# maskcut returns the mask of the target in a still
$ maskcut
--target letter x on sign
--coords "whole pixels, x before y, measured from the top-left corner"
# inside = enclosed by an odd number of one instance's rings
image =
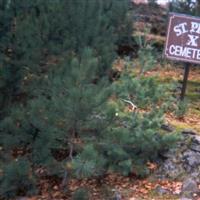
[[[167,36],[166,40],[164,53],[165,55],[168,59],[181,61],[193,63],[200,63],[200,18],[187,15],[180,14],[174,13],[170,13],[169,15],[169,19],[167,32]]]
[[[199,36],[193,35],[188,34],[188,43],[187,41],[186,45],[191,46],[197,47],[198,45],[198,41],[196,40],[200,37]]]

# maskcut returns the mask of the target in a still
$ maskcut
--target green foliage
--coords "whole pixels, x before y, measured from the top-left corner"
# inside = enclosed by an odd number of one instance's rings
[[[156,62],[155,51],[155,50],[152,45],[153,45],[152,42],[147,41],[146,37],[149,32],[150,31],[146,31],[144,35],[142,35],[135,37],[136,43],[137,43],[139,47],[138,56],[140,70],[140,74],[141,76],[144,72],[149,70],[155,67]]]
[[[29,194],[36,192],[35,191],[35,186],[34,188],[35,180],[32,176],[31,169],[31,167],[28,161],[22,158],[20,158],[10,162],[10,163],[4,166],[3,166],[2,170],[3,176],[0,176],[0,196],[7,198],[11,198],[16,196],[17,195],[23,195],[27,193],[27,190]]]
[[[169,10],[170,12],[174,12],[186,14],[195,15],[199,15],[200,13],[196,12],[198,11],[198,1],[194,2],[196,1],[190,0],[172,0],[169,5]]]
[[[103,121],[99,123],[98,111],[105,106],[106,99],[108,99],[110,92],[107,81],[103,78],[94,85],[93,80],[95,79],[98,66],[98,62],[96,58],[94,58],[90,49],[85,49],[81,58],[80,59],[74,58],[70,61],[66,61],[55,71],[49,74],[40,87],[40,91],[35,91],[36,98],[29,101],[26,106],[13,110],[12,115],[6,118],[2,122],[1,127],[1,131],[8,134],[2,136],[1,140],[5,148],[8,144],[11,147],[10,141],[13,143],[12,148],[19,145],[23,148],[31,149],[32,157],[34,163],[48,165],[55,160],[51,152],[53,149],[62,148],[68,148],[76,137],[84,137],[86,134],[91,135],[95,129],[103,128]],[[39,148],[41,152],[37,152]]]
[[[148,0],[148,4],[153,7],[154,6],[158,6],[157,1],[158,0]]]
[[[145,166],[148,161],[156,159],[161,151],[165,150],[177,140],[177,135],[163,135],[159,133],[160,127],[163,122],[163,118],[164,108],[162,104],[165,99],[165,89],[162,85],[158,86],[155,78],[148,78],[132,76],[126,71],[122,74],[119,80],[110,85],[103,77],[94,83],[96,69],[98,68],[98,61],[90,49],[86,48],[80,58],[74,58],[63,62],[67,67],[60,66],[57,70],[50,73],[40,88],[40,90],[35,92],[36,98],[29,101],[27,105],[19,109],[14,109],[12,115],[6,118],[2,121],[1,128],[2,132],[6,133],[1,139],[4,149],[8,146],[11,148],[20,145],[22,148],[30,150],[29,157],[36,166],[41,165],[48,168],[51,172],[56,165],[62,168],[62,164],[71,160],[71,170],[67,169],[67,174],[71,173],[79,178],[103,175],[107,171],[115,171],[127,175],[134,173],[143,176],[147,174],[148,170]],[[128,105],[125,100],[132,102],[140,109],[147,109],[143,114],[137,111],[129,112],[125,111]],[[60,163],[52,152],[62,149],[66,149],[69,153]],[[115,100],[110,99],[110,94],[115,94]],[[61,172],[57,170],[57,175]],[[80,142],[76,142],[77,138]],[[9,143],[11,140],[13,144]]]
[[[159,152],[166,149],[176,141],[176,136],[159,134],[163,114],[166,107],[163,103],[167,96],[165,88],[157,83],[155,78],[146,78],[141,75],[155,63],[148,45],[142,41],[139,56],[140,63],[142,67],[140,76],[132,76],[126,69],[117,82],[112,83],[108,81],[107,73],[115,58],[115,45],[121,38],[126,27],[127,6],[126,1],[114,0],[86,0],[82,1],[74,0],[61,1],[43,0],[30,1],[24,0],[19,1],[0,1],[1,26],[0,47],[0,94],[4,95],[0,106],[4,109],[0,117],[0,146],[3,150],[0,158],[2,173],[0,183],[2,196],[24,194],[33,188],[34,181],[32,177],[36,168],[41,167],[45,169],[48,175],[59,175],[64,172],[63,182],[73,176],[80,178],[89,177],[96,177],[110,171],[116,171],[126,175],[133,173],[141,174],[147,171],[145,166],[148,161],[157,158]],[[132,104],[136,105],[138,109],[130,112],[126,109]],[[13,155],[19,148],[22,153]],[[145,108],[145,112],[138,111]],[[143,59],[149,57],[148,61]],[[78,197],[82,192],[78,192]]]
[[[87,145],[83,148],[85,149],[73,160],[72,164],[76,177],[82,178],[86,177],[90,177],[94,175],[97,176],[102,174],[104,169],[105,161],[105,159],[100,155],[98,153],[93,146],[94,145]]]
[[[177,104],[177,107],[175,111],[175,115],[179,118],[183,118],[186,113],[187,113],[188,109],[188,100],[181,100],[183,101],[179,101]]]
[[[0,13],[1,17],[0,22],[0,59],[0,95],[1,99],[0,106],[1,110],[0,117],[0,144],[4,150],[4,155],[1,159],[5,166],[12,165],[12,152],[19,148],[24,152],[25,156],[34,167],[42,166],[49,170],[48,174],[60,174],[63,169],[63,159],[69,160],[70,156],[67,152],[65,157],[60,160],[58,151],[68,152],[72,146],[73,150],[72,154],[77,153],[81,155],[85,155],[86,150],[82,153],[81,146],[73,144],[77,137],[94,134],[98,135],[98,130],[107,125],[103,116],[100,124],[98,112],[103,109],[110,94],[109,84],[106,75],[115,57],[115,48],[116,44],[124,35],[126,27],[125,23],[127,10],[128,6],[127,1],[117,1],[113,0],[105,1],[90,1],[86,0],[82,1],[73,0],[65,1],[38,0],[34,1],[8,1],[0,1]],[[2,180],[2,184],[11,185],[12,179],[9,178],[10,170],[7,174],[3,173]],[[99,163],[89,161],[97,168]],[[18,192],[13,191],[10,195],[18,194]],[[7,189],[2,186],[2,193]],[[27,191],[29,191],[29,185],[27,181],[27,186]],[[18,182],[24,177],[19,177]],[[2,158],[8,156],[3,160]]]
[[[99,158],[103,157],[105,161],[105,170],[116,171],[121,173],[127,175],[133,172],[142,176],[148,173],[148,171],[145,165],[147,161],[156,159],[159,155],[160,152],[165,150],[177,140],[178,136],[176,134],[166,135],[159,134],[160,127],[163,122],[163,113],[166,107],[167,102],[163,103],[166,97],[164,94],[166,93],[165,89],[162,85],[158,86],[155,78],[144,78],[132,77],[126,71],[121,75],[121,79],[112,86],[117,98],[115,101],[108,101],[108,111],[106,116],[113,115],[112,122],[102,131],[100,131],[98,137],[93,135],[93,138],[84,138],[86,142],[91,142],[98,152]],[[124,112],[127,106],[127,102],[123,99],[127,99],[137,105],[138,109],[147,109],[146,112],[142,113],[136,111],[132,112]],[[78,156],[79,160],[84,160],[81,155]]]
[[[89,47],[93,49],[100,62],[98,70],[99,75],[105,74],[110,67],[110,64],[113,60],[115,56],[115,45],[122,35],[126,28],[123,23],[126,18],[127,9],[128,7],[127,0],[121,1],[116,0],[101,1],[95,0],[91,1],[85,0],[84,1],[74,0],[63,1],[59,0],[54,1],[50,0],[22,1],[15,1],[1,0],[0,3],[0,55],[0,86],[1,98],[0,107],[6,111],[11,104],[17,100],[31,95],[31,90],[38,88],[38,81],[44,78],[44,73],[53,66],[51,61],[56,54],[56,63],[64,58],[73,55],[80,55],[85,47]]]
[[[89,194],[88,190],[84,188],[79,188],[81,189],[76,190],[73,195],[72,199],[75,200],[89,200]]]
[[[120,82],[115,85],[116,89],[115,90],[120,92],[118,94],[121,99],[128,99],[134,102],[134,104],[141,108],[149,108],[153,109],[159,105],[161,106],[160,108],[168,107],[167,105],[172,104],[170,103],[174,100],[173,98],[169,98],[169,94],[168,91],[172,90],[173,86],[174,85],[161,84],[163,83],[158,82],[156,77],[145,77],[141,76],[137,77],[137,76],[132,77],[129,75],[129,71],[123,73],[121,76],[122,83]]]
[[[145,165],[147,161],[156,159],[161,151],[165,150],[176,141],[177,137],[176,135],[162,135],[158,133],[161,123],[160,115],[155,111],[145,115],[135,114],[133,117],[129,116],[129,122],[127,119],[128,117],[120,119],[121,122],[119,127],[114,129],[109,130],[105,135],[103,139],[103,144],[101,145],[105,150],[106,157],[108,161],[108,169],[122,173],[126,175],[130,174],[135,168],[134,172],[141,176],[140,171],[145,169]],[[120,128],[123,124],[124,127]]]
[[[39,2],[31,3],[31,1],[12,1],[2,0],[0,3],[0,10],[1,16],[0,23],[1,27],[0,29],[1,33],[0,40],[0,69],[1,73],[0,78],[0,92],[3,97],[1,100],[0,105],[2,111],[2,115],[5,115],[9,113],[9,107],[10,107],[23,96],[26,97],[25,93],[28,89],[29,82],[27,78],[31,75],[37,76],[42,71],[40,66],[40,62],[44,60],[43,56],[44,44],[41,37],[39,30],[39,20],[37,17],[34,6],[37,6]]]

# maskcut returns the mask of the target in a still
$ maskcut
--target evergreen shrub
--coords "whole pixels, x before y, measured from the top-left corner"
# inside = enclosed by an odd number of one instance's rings
[[[127,24],[123,21],[127,18],[128,5],[126,1],[116,0],[82,0],[69,0],[63,1],[41,0],[31,1],[23,0],[21,1],[0,1],[0,8],[1,12],[0,24],[4,24],[0,28],[4,35],[0,35],[0,58],[4,58],[0,64],[0,93],[5,97],[0,106],[3,111],[0,115],[0,171],[0,193],[2,197],[8,198],[23,194],[27,194],[35,188],[34,184],[40,177],[36,172],[42,168],[45,176],[57,175],[63,179],[63,186],[65,186],[70,178],[98,177],[112,171],[128,175],[132,173],[140,175],[147,174],[146,162],[156,159],[160,151],[166,149],[176,141],[176,135],[164,135],[159,133],[160,127],[163,121],[163,115],[166,106],[162,107],[166,94],[163,86],[158,86],[155,78],[147,78],[142,75],[138,76],[124,70],[118,80],[111,83],[108,79],[107,73],[112,67],[115,57],[115,45]],[[137,109],[133,110],[129,108],[133,104],[137,105]]]

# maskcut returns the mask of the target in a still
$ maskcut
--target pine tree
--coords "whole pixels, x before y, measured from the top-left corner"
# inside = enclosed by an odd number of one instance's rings
[[[5,111],[1,113],[0,130],[0,136],[1,140],[0,144],[3,150],[0,165],[0,169],[6,169],[6,166],[10,163],[11,168],[0,181],[1,186],[3,186],[0,195],[5,196],[9,195],[4,188],[13,180],[8,177],[18,171],[18,164],[13,163],[12,161],[21,157],[29,163],[33,170],[40,166],[48,167],[51,171],[49,172],[58,174],[63,171],[63,164],[56,154],[63,150],[69,152],[64,158],[69,159],[76,150],[70,150],[74,148],[73,143],[82,135],[98,134],[98,129],[103,126],[103,122],[99,124],[99,117],[98,112],[102,110],[108,97],[110,94],[109,83],[106,75],[115,57],[115,46],[120,35],[126,27],[123,22],[126,17],[127,7],[126,1],[117,1],[113,0],[105,1],[90,1],[86,0],[82,1],[73,0],[61,1],[42,0],[30,1],[23,0],[21,1],[14,0],[10,1],[0,1],[1,17],[1,54],[1,96],[6,98],[2,100],[1,107]],[[17,185],[9,193],[19,194],[20,190]],[[24,180],[24,173],[19,173],[19,180]],[[76,145],[76,148],[82,149],[81,145]],[[23,153],[13,153],[18,151]]]
[[[24,93],[30,93],[30,89],[28,86],[39,79],[43,77],[44,72],[48,70],[49,66],[47,63],[57,55],[56,62],[64,56],[71,56],[71,54],[75,54],[79,55],[85,47],[90,47],[94,50],[96,54],[101,60],[99,68],[99,75],[107,73],[111,63],[114,58],[115,45],[126,29],[121,22],[123,22],[127,9],[126,1],[115,1],[113,4],[113,0],[105,1],[94,0],[94,1],[86,0],[82,1],[74,0],[63,1],[59,0],[55,1],[47,0],[48,1],[41,0],[31,1],[1,0],[0,4],[1,14],[0,25],[1,23],[1,54],[0,52],[1,59],[1,89],[3,98],[1,101],[3,107],[24,95]]]
[[[25,93],[25,99],[16,102],[12,92],[8,93],[11,100],[12,109],[5,108],[6,114],[2,115],[0,123],[0,141],[1,151],[0,168],[4,172],[0,180],[0,196],[8,197],[12,192],[14,196],[24,193],[35,183],[35,170],[42,167],[47,175],[55,175],[62,176],[64,186],[72,175],[80,178],[93,176],[97,177],[111,170],[120,172],[126,175],[133,173],[144,174],[146,162],[157,157],[158,153],[174,142],[175,137],[159,134],[159,130],[162,120],[163,108],[156,106],[162,104],[165,92],[162,86],[158,87],[155,79],[133,76],[129,71],[121,74],[121,78],[117,81],[112,83],[108,80],[107,71],[111,69],[115,58],[115,45],[121,39],[123,30],[126,30],[127,5],[126,1],[114,0],[87,0],[81,1],[77,0],[55,1],[50,0],[22,1],[12,0],[7,4],[3,3],[3,15],[6,19],[7,14],[6,9],[11,13],[10,25],[8,29],[3,19],[4,26],[3,31],[8,39],[2,49],[6,49],[10,44],[11,55],[8,55],[8,63],[6,63],[6,54],[3,50],[1,55],[5,60],[5,70],[11,74],[7,77],[8,82],[16,75],[21,77],[11,84],[12,91],[17,85],[17,91]],[[133,102],[141,109],[146,108],[149,112],[144,113],[136,112],[127,112],[127,105]],[[16,185],[7,192],[6,187],[11,181],[19,182],[21,187]],[[23,174],[20,170],[20,165],[24,165]],[[17,73],[10,73],[15,68]],[[6,86],[9,83],[2,79]],[[9,69],[11,63],[15,67]],[[15,180],[13,173],[18,175]],[[2,71],[4,77],[6,72]],[[9,42],[14,39],[14,43]]]
[[[3,97],[0,102],[1,107],[5,112],[4,114],[8,113],[8,108],[12,106],[12,104],[22,97],[26,91],[26,79],[28,75],[32,74],[36,74],[40,72],[39,67],[43,51],[42,45],[43,45],[41,38],[38,32],[39,28],[37,23],[35,19],[36,15],[33,11],[32,4],[30,1],[14,1],[3,0],[0,2],[1,16],[0,22],[1,26],[1,35],[0,40],[1,44],[0,49],[0,55],[1,59],[0,68],[0,78],[1,86],[0,84],[1,97]]]

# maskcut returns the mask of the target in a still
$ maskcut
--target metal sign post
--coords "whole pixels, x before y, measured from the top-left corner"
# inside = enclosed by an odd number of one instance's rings
[[[189,75],[190,67],[189,63],[185,63],[184,66],[184,74],[183,81],[182,85],[183,83],[181,91],[180,99],[183,101],[185,96],[187,84],[188,77]]]

